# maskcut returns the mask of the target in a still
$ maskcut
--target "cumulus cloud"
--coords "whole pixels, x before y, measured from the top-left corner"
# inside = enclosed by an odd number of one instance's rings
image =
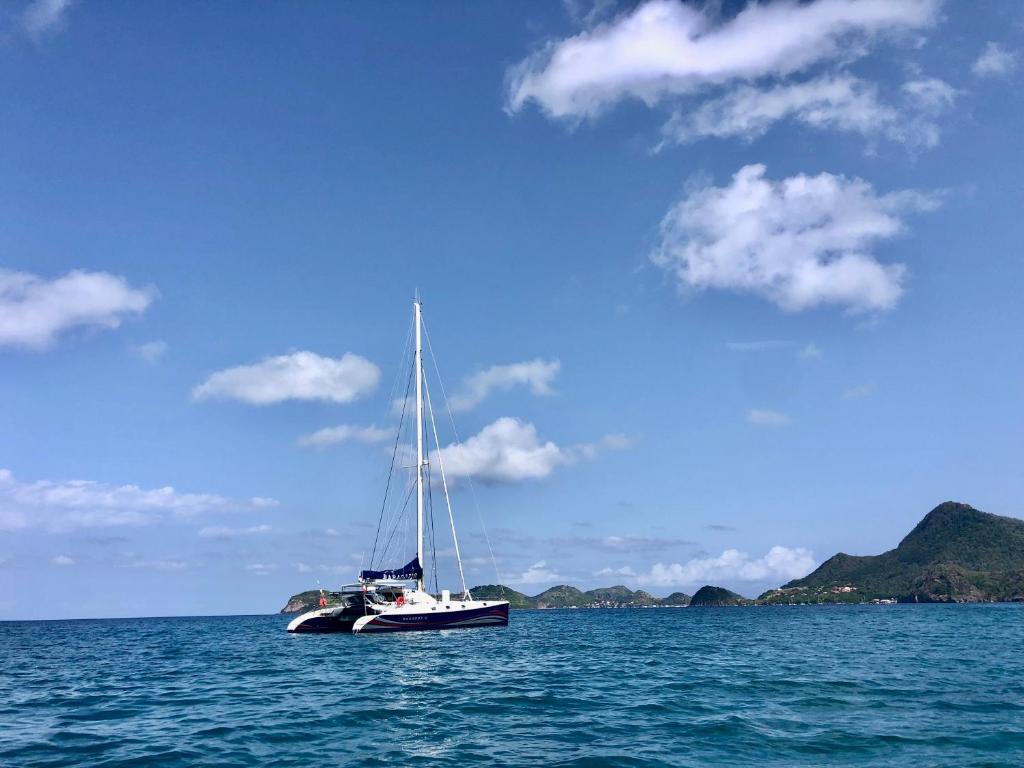
[[[542,441],[538,436],[535,426],[511,417],[502,417],[484,428],[477,434],[460,443],[454,443],[438,451],[447,479],[457,482],[461,478],[477,478],[488,483],[508,483],[547,478],[557,467],[595,458],[604,450],[622,450],[634,444],[631,438],[620,434],[609,434],[595,442],[563,447],[551,441]]]
[[[169,486],[147,490],[135,485],[113,485],[86,480],[22,482],[16,479],[9,469],[0,469],[0,530],[16,530],[40,527],[53,531],[98,527],[146,525],[167,514],[179,517],[190,517],[207,511],[241,508],[257,508],[277,505],[277,500],[258,497],[245,500],[232,499],[214,494],[182,493]]]
[[[562,577],[557,573],[549,569],[545,561],[538,561],[533,564],[522,573],[511,577],[507,579],[510,583],[517,584],[534,584],[547,583],[560,580]]]
[[[667,213],[660,225],[660,242],[650,255],[651,260],[676,278],[681,288],[700,289],[714,288],[758,295],[791,313],[825,304],[837,304],[855,312],[890,310],[902,296],[905,267],[901,264],[881,264],[870,251],[877,242],[895,237],[905,229],[900,215],[937,208],[937,199],[911,190],[878,195],[867,182],[825,172],[813,177],[801,174],[778,181],[767,179],[765,165],[759,164],[743,166],[725,187],[707,186],[693,190]]]
[[[75,564],[75,560],[68,556],[63,554],[61,554],[52,558],[51,562],[55,565],[60,566],[70,566]]]
[[[747,420],[749,423],[761,426],[772,426],[776,427],[790,425],[790,418],[785,414],[780,412],[764,409],[750,409],[747,414]]]
[[[267,524],[262,524],[253,526],[235,528],[224,526],[209,526],[201,528],[198,533],[199,538],[205,538],[223,540],[227,540],[236,538],[256,535],[266,533],[272,530],[271,526]]]
[[[785,582],[807,575],[816,565],[813,553],[807,549],[774,546],[761,558],[751,559],[748,554],[734,549],[727,549],[717,557],[695,558],[682,564],[678,563],[667,564],[657,563],[646,573],[637,577],[639,583],[652,586],[669,587],[738,581],[774,581]]]
[[[337,359],[326,357],[307,351],[267,358],[256,364],[230,368],[215,373],[192,391],[194,400],[219,399],[235,399],[255,405],[267,405],[289,400],[315,400],[339,403],[348,403],[373,391],[379,382],[380,370],[375,364],[356,354],[348,353]]]
[[[64,25],[66,11],[72,4],[72,0],[32,0],[25,9],[22,15],[22,24],[26,32],[35,39],[62,29]]]
[[[732,18],[721,18],[714,3],[702,8],[672,0],[651,0],[607,23],[601,24],[564,40],[552,42],[508,71],[507,109],[513,113],[532,100],[553,118],[591,118],[616,102],[630,98],[651,106],[668,96],[691,93],[705,87],[769,77],[786,77],[818,63],[856,56],[865,38],[882,32],[917,29],[930,25],[937,16],[938,0],[912,0],[896,3],[886,0],[821,0],[805,3],[788,0],[771,3],[752,3]]]
[[[378,428],[374,425],[363,427],[351,425],[339,425],[334,427],[324,428],[300,438],[297,443],[302,446],[322,448],[339,443],[352,441],[370,444],[377,444],[391,441],[395,436],[394,430],[386,428]]]
[[[998,43],[990,41],[986,43],[982,52],[972,66],[972,71],[975,76],[982,77],[996,77],[1006,75],[1015,70],[1018,64],[1017,57]]]
[[[460,443],[456,443],[441,449],[439,453],[447,477],[452,479],[467,478],[478,478],[486,482],[507,483],[548,477],[558,466],[574,462],[574,454],[550,441],[541,442],[534,425],[509,417],[502,417],[484,428],[476,435]]]
[[[518,386],[527,386],[533,395],[553,395],[552,383],[561,368],[558,360],[546,361],[539,358],[531,361],[502,365],[496,365],[472,375],[463,384],[461,390],[450,399],[450,408],[454,411],[468,411],[477,406],[493,392],[508,390]]]
[[[36,350],[46,349],[54,345],[61,334],[73,328],[88,327],[116,329],[126,316],[141,314],[150,306],[156,295],[154,288],[137,289],[131,286],[124,277],[102,272],[72,271],[60,277],[49,279],[26,272],[0,269],[0,346],[13,346]]]

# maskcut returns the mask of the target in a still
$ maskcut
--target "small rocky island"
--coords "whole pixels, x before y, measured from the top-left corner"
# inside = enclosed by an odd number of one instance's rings
[[[809,575],[766,592],[753,600],[718,586],[704,585],[692,597],[679,591],[662,598],[621,585],[584,591],[570,585],[557,585],[533,597],[503,585],[483,585],[470,589],[476,599],[508,599],[512,608],[620,608],[704,606],[708,607],[789,604],[920,602],[1024,602],[1024,520],[989,514],[962,503],[946,502],[931,510],[894,550],[870,557],[837,553]],[[318,607],[319,591],[312,590],[293,595],[280,613],[299,613]]]

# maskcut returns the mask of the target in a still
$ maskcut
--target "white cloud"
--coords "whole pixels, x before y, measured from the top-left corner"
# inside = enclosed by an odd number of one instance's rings
[[[476,435],[460,443],[454,443],[441,449],[439,458],[449,482],[456,482],[461,478],[477,478],[489,483],[511,483],[548,477],[558,466],[573,464],[581,460],[593,460],[604,450],[622,450],[632,446],[635,440],[625,435],[616,433],[607,435],[595,442],[578,444],[570,447],[561,447],[550,440],[542,443],[533,424],[510,417],[502,417],[484,428]]]
[[[313,433],[302,437],[298,441],[299,446],[323,447],[348,441],[354,441],[369,444],[376,444],[391,441],[395,436],[394,429],[378,428],[374,425],[363,427],[351,425],[339,425],[334,427],[324,428]]]
[[[516,482],[524,480],[546,478],[556,467],[574,462],[573,454],[550,441],[541,442],[533,425],[508,417],[502,417],[484,428],[476,435],[462,442],[447,446],[439,452],[447,478],[478,478],[486,482]]]
[[[783,413],[775,411],[763,409],[753,409],[747,412],[747,421],[752,424],[763,426],[771,426],[776,427],[790,425],[790,420],[789,416]]]
[[[499,390],[508,390],[516,386],[527,386],[533,395],[553,395],[552,382],[560,370],[559,360],[546,361],[539,358],[531,361],[502,365],[496,365],[474,374],[465,380],[460,391],[450,399],[450,408],[454,411],[467,411],[477,406],[493,392]]]
[[[16,479],[10,470],[0,468],[0,530],[15,530],[40,527],[53,531],[98,527],[144,525],[155,521],[165,514],[186,517],[213,510],[276,505],[276,500],[260,498],[237,500],[214,494],[181,493],[169,486],[147,490],[135,485],[113,485],[87,480],[22,482]]]
[[[321,356],[306,350],[290,354],[267,358],[257,364],[235,367],[216,372],[193,390],[193,399],[230,398],[257,405],[267,405],[289,400],[317,400],[338,403],[348,403],[373,391],[377,386],[381,370],[373,363],[358,355],[347,353],[337,359]]]
[[[780,84],[767,88],[745,85],[738,86],[719,97],[707,100],[694,109],[678,110],[662,129],[663,138],[659,149],[669,142],[687,143],[710,137],[719,138],[737,137],[750,141],[764,134],[777,122],[791,119],[811,128],[852,132],[868,137],[879,136],[914,147],[932,148],[939,143],[939,128],[927,117],[936,116],[950,106],[957,92],[940,80],[932,79],[909,82],[901,88],[914,109],[904,111],[880,102],[875,85],[848,75],[828,75],[804,82]]]
[[[511,584],[537,584],[560,580],[562,577],[557,573],[549,569],[545,561],[538,561],[530,566],[530,567],[519,575],[507,579]]]
[[[676,563],[669,564],[657,563],[646,573],[639,576],[637,580],[642,584],[663,587],[711,584],[733,581],[775,581],[784,582],[807,575],[816,565],[813,553],[807,549],[774,546],[761,558],[751,559],[748,554],[734,549],[725,550],[719,557],[695,558],[682,564]]]
[[[902,296],[905,267],[901,264],[882,265],[870,251],[875,242],[895,237],[905,229],[900,214],[936,208],[937,200],[912,190],[878,195],[867,182],[827,173],[811,176],[800,174],[777,182],[765,178],[766,166],[759,164],[741,167],[727,186],[697,188],[668,211],[660,225],[660,242],[649,258],[678,279],[680,287],[695,289],[717,288],[762,296],[786,311],[800,311],[824,304],[840,304],[852,311],[890,310]]]
[[[620,576],[632,578],[638,576],[630,566],[623,566],[618,568],[606,567],[594,573],[594,577]]]
[[[898,116],[896,111],[879,103],[873,86],[851,77],[823,77],[812,81],[763,89],[752,86],[740,86],[720,97],[706,101],[694,110],[676,112],[662,130],[664,139],[680,143],[686,143],[709,137],[740,137],[749,141],[762,135],[776,122],[789,117],[812,127],[838,129],[866,134],[877,132],[881,126],[895,122]]]
[[[843,393],[844,399],[862,399],[871,396],[876,391],[876,386],[873,381],[869,381],[862,384],[846,389]]]
[[[986,43],[985,47],[982,52],[972,66],[972,73],[979,77],[992,77],[1006,75],[1015,70],[1018,64],[1016,55],[995,42],[990,41]]]
[[[945,82],[937,78],[924,78],[907,82],[902,85],[902,90],[919,105],[922,109],[932,113],[938,113],[952,106],[960,92]]]
[[[573,458],[581,457],[590,460],[597,458],[600,453],[606,450],[626,450],[635,446],[635,440],[627,435],[619,433],[613,433],[605,436],[596,442],[580,444],[573,447],[570,454]]]
[[[300,573],[311,573],[314,569],[309,565],[305,563],[299,562],[294,564],[296,569]]]
[[[0,555],[0,567],[4,567],[13,561],[13,556],[8,554],[3,554],[5,555]]]
[[[75,564],[75,560],[68,556],[63,554],[61,554],[52,558],[52,564],[59,566],[70,566]]]
[[[0,269],[0,346],[14,346],[37,350],[52,347],[62,333],[77,327],[118,328],[126,315],[143,313],[154,300],[156,293],[152,288],[139,289],[131,287],[124,277],[101,272],[72,271],[60,277],[48,279],[26,272]]]
[[[630,97],[651,106],[666,97],[739,80],[789,76],[820,62],[857,56],[863,37],[887,31],[918,29],[931,24],[937,16],[938,0],[909,0],[897,3],[886,0],[819,0],[807,3],[794,2],[752,3],[731,19],[723,19],[716,14],[717,4],[708,4],[704,9],[672,0],[651,0],[616,19],[567,39],[551,43],[508,71],[507,110],[517,112],[530,100],[538,104],[553,118],[593,117],[614,103]]]
[[[246,566],[245,569],[252,574],[258,576],[266,576],[277,570],[277,565],[275,564],[254,563]]]
[[[267,523],[253,526],[236,528],[224,526],[210,526],[201,528],[198,532],[199,538],[206,538],[224,540],[267,533],[273,529]]]
[[[138,345],[135,349],[136,353],[147,363],[151,365],[156,364],[164,355],[168,348],[167,343],[161,340],[155,340]]]
[[[65,13],[72,4],[72,0],[32,0],[25,9],[22,15],[22,23],[25,30],[31,37],[37,39],[49,33],[58,31],[63,28]]]

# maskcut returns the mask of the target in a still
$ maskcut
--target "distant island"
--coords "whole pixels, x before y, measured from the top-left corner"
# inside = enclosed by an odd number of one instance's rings
[[[989,514],[962,503],[946,502],[931,510],[894,550],[872,556],[835,555],[810,574],[751,599],[721,587],[705,585],[692,596],[678,591],[662,598],[620,585],[583,591],[568,585],[554,586],[532,597],[504,585],[482,585],[470,589],[476,599],[508,599],[512,608],[575,608],[706,607],[759,605],[916,602],[1024,602],[1024,520]],[[280,613],[300,613],[318,607],[319,591],[312,590],[293,595]]]

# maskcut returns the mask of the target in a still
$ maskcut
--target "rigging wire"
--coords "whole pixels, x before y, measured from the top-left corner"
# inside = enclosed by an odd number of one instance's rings
[[[373,568],[375,555],[377,550],[377,545],[383,520],[389,492],[394,471],[405,413],[408,400],[408,395],[411,384],[412,376],[412,369],[410,369],[399,425],[397,430],[391,463],[388,474],[384,497],[378,522],[370,564],[370,568]]]
[[[465,581],[462,561],[457,536],[451,502],[444,470],[442,450],[439,441],[435,416],[433,410],[428,386],[424,380],[428,410],[436,447],[439,466],[446,505],[450,522],[456,558],[459,570],[460,579],[465,599],[472,599]]]
[[[471,476],[467,476],[467,482],[470,490],[472,502],[483,532],[496,578],[496,583],[500,590],[504,599],[505,595],[502,583],[485,523],[479,507],[474,485]],[[424,334],[441,390],[443,400],[456,443],[461,442],[450,407],[443,382],[425,323],[423,323]]]

